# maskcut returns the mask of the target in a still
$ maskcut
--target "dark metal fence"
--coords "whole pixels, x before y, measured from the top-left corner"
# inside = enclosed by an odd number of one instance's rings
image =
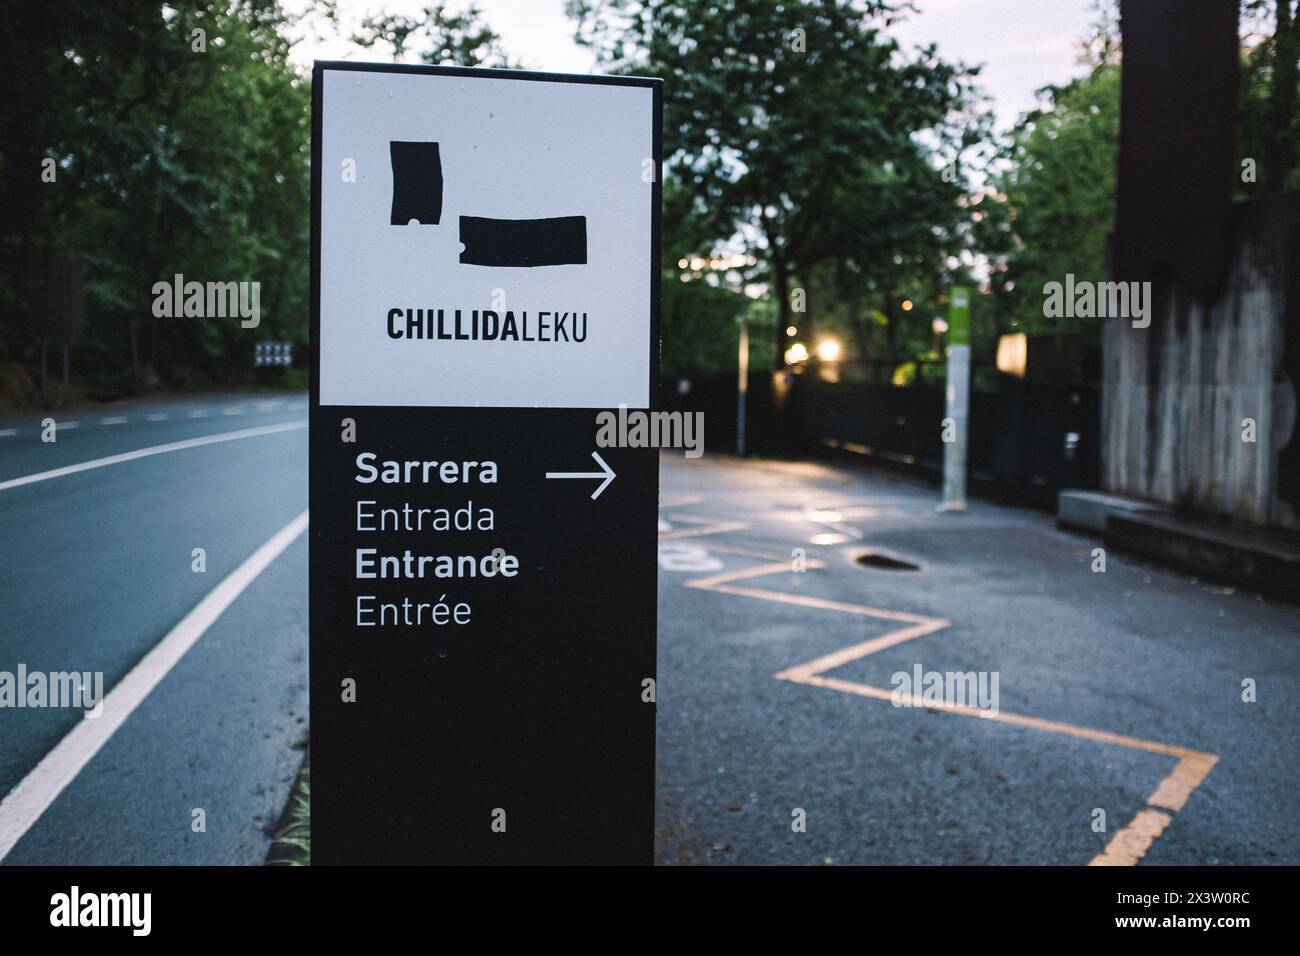
[[[942,422],[946,410],[941,368],[918,368],[909,385],[894,385],[877,369],[853,368],[819,369],[812,363],[797,372],[754,372],[748,385],[747,444],[752,452],[771,455],[831,456],[859,460],[939,483],[943,461]],[[973,369],[968,481],[972,492],[1006,501],[1054,509],[1058,489],[1099,487],[1100,396],[1097,384],[1082,380],[1056,382],[1028,381],[982,366]],[[735,377],[663,381],[660,408],[705,412],[706,447],[710,453],[735,451],[736,382]]]

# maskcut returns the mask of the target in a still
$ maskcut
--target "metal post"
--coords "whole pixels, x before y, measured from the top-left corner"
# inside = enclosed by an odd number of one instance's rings
[[[747,323],[747,314],[748,298],[741,292],[742,305],[739,323],[738,370],[737,395],[737,427],[736,452],[739,457],[743,457],[746,452],[746,406],[749,357],[749,347]]]
[[[938,511],[964,511],[966,507],[966,472],[969,426],[970,361],[970,292],[965,286],[953,286],[950,293],[949,328],[949,339],[946,384],[946,417],[942,423],[944,448],[943,499],[939,506]]]

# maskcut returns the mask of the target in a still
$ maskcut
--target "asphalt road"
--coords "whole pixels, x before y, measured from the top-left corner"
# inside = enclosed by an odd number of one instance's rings
[[[1300,799],[1295,758],[1300,719],[1300,610],[1109,554],[1105,573],[1093,572],[1095,540],[1057,530],[1047,515],[975,502],[965,515],[939,515],[932,490],[846,468],[667,455],[662,458],[659,606],[657,857],[664,863],[1032,863],[1082,865],[1107,852],[1123,863],[1300,863]],[[226,396],[68,414],[55,443],[42,443],[35,418],[0,421],[0,669],[101,671],[113,689],[236,569],[306,508],[305,396]],[[306,535],[271,559],[142,699],[3,858],[5,863],[261,863],[299,761],[307,714]],[[0,709],[0,795],[48,764],[83,721],[80,710]],[[921,670],[997,675],[997,717],[941,706],[893,707],[892,676]],[[13,480],[124,453],[249,429],[263,433],[165,451],[15,486]],[[853,559],[868,549],[917,565],[910,571],[863,567]],[[195,547],[206,549],[207,572],[191,570]],[[1256,682],[1256,703],[1241,700],[1246,678]],[[201,808],[206,832],[192,827]]]
[[[1104,573],[1093,573],[1093,539],[1060,531],[1048,515],[975,502],[966,514],[937,514],[935,491],[846,469],[664,455],[661,466],[658,707],[658,858],[667,863],[918,864],[1087,864],[1124,831],[1112,851],[1125,862],[1149,864],[1300,863],[1300,790],[1297,786],[1296,742],[1300,737],[1300,610],[1109,554]],[[1001,720],[923,707],[893,707],[893,676],[922,671],[998,674]],[[801,677],[790,668],[913,627],[929,632]],[[868,569],[853,559],[869,549],[919,565],[918,571]],[[941,622],[929,625],[864,613],[862,607]],[[1255,680],[1257,702],[1242,702],[1244,678]],[[796,547],[806,549],[807,570],[793,571]],[[1097,809],[1105,810],[1106,831],[1094,832]],[[1186,762],[1160,745],[1194,753]]]
[[[41,421],[32,417],[0,420],[0,622],[0,671],[102,671],[108,691],[236,567],[307,507],[305,426],[181,449],[7,488],[5,481],[123,453],[197,438],[306,422],[305,395],[226,395],[58,414],[57,442],[41,442]],[[262,572],[153,689],[3,859],[5,863],[141,864],[260,864],[299,761],[307,716],[307,658],[306,539],[304,534]],[[83,718],[80,710],[26,707],[0,709],[0,794],[9,793]],[[194,548],[206,551],[206,572],[193,571]],[[196,810],[203,810],[205,832],[195,832]]]

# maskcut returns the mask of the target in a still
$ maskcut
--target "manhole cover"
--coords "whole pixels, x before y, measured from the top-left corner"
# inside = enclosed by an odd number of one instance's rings
[[[921,570],[919,566],[910,562],[874,551],[866,551],[857,555],[854,560],[858,564],[863,566],[887,570],[904,571],[916,571]]]

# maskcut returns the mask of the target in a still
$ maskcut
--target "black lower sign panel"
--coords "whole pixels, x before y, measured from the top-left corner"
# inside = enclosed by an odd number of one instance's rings
[[[653,450],[593,448],[593,413],[576,410],[314,409],[311,438],[312,778],[313,863],[647,863],[651,861],[654,726],[655,512],[657,461]],[[343,418],[355,421],[355,442],[344,442]],[[613,478],[591,457],[594,449]]]
[[[316,64],[313,80],[313,367],[310,433],[311,847],[313,864],[649,864],[653,859],[657,452],[598,439],[601,410],[649,408],[658,372],[659,81],[349,64]]]

